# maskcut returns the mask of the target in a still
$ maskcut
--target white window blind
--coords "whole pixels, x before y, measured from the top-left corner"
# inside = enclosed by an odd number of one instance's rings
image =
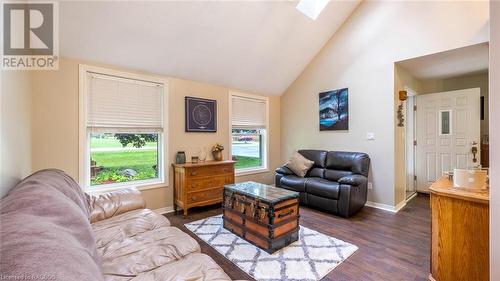
[[[264,100],[248,98],[247,97],[233,96],[232,99],[232,128],[239,128],[243,129],[248,128],[254,129],[258,128],[263,129],[266,127],[266,101]]]
[[[102,132],[106,131],[121,132],[131,132],[135,133],[144,132],[162,132],[163,128],[163,85],[155,83],[117,77],[92,73],[88,73],[87,79],[88,83],[87,116],[87,127],[93,132]]]

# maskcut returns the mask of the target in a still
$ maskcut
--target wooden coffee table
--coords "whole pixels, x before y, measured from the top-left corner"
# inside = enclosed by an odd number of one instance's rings
[[[268,253],[272,253],[298,240],[299,220],[299,193],[255,182],[244,182],[235,184],[225,185],[224,189],[223,204],[223,226],[238,236],[259,247]]]

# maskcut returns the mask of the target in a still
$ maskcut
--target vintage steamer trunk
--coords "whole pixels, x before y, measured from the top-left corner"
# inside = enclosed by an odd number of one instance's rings
[[[226,185],[224,189],[223,204],[223,227],[269,253],[272,253],[298,240],[299,220],[299,193],[254,182],[245,182],[236,184]]]

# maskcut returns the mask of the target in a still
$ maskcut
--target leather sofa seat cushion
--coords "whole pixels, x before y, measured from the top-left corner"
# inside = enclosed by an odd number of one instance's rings
[[[326,179],[318,178],[309,178],[306,182],[306,193],[310,194],[325,198],[332,199],[338,199],[339,195],[339,185],[337,182],[333,182]]]
[[[313,167],[324,168],[326,163],[327,151],[319,150],[299,150],[298,152],[303,156],[308,159],[315,162]]]
[[[331,170],[325,169],[324,178],[329,180],[332,181],[338,181],[340,178],[352,175],[353,173],[350,171],[335,170]]]
[[[191,280],[196,281],[215,280],[220,281],[231,280],[229,276],[207,255],[199,253],[194,253],[186,256],[179,260],[162,266],[154,270],[132,279],[124,277],[123,279],[117,276],[105,280],[114,281],[123,281],[127,280],[136,281],[157,281],[155,280],[168,281]]]
[[[288,176],[284,176],[280,179],[280,183],[282,187],[293,191],[300,192],[305,192],[305,183],[308,179],[307,178],[303,178],[293,175],[286,175]]]
[[[97,249],[101,253],[103,275],[111,277],[114,276],[127,276],[131,277],[141,275],[164,265],[180,260],[185,256],[192,253],[200,252],[199,244],[189,235],[174,227],[162,227],[132,236],[114,240]],[[106,235],[102,231],[99,235]]]
[[[123,240],[128,237],[131,237],[144,232],[166,226],[170,226],[170,223],[167,218],[149,209],[139,209],[106,219],[92,224],[93,231],[96,237],[96,243],[97,247],[102,247],[114,240]]]
[[[311,168],[306,175],[306,177],[318,177],[323,178],[324,176],[324,169],[322,168]]]

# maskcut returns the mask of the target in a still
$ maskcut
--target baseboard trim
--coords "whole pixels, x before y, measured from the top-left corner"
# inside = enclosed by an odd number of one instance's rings
[[[406,199],[406,202],[409,202],[410,201],[418,195],[417,191],[416,193],[415,191],[411,196]]]
[[[394,213],[396,213],[406,206],[406,199],[395,206],[379,203],[368,201],[367,201],[365,205],[369,207],[370,207],[387,211]]]
[[[173,206],[169,206],[167,207],[160,208],[153,210],[157,213],[163,215],[163,214],[172,213],[174,212]]]

